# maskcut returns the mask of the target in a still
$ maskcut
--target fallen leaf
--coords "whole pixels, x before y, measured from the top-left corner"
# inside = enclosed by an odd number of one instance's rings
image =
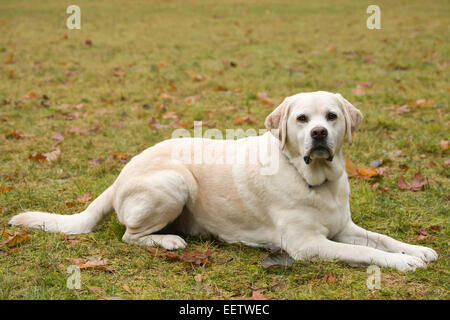
[[[424,189],[425,185],[429,184],[428,183],[420,172],[419,172],[415,174],[411,180],[411,185],[410,189],[413,191],[419,191]]]
[[[88,39],[86,39],[84,43],[89,46],[92,46],[93,43],[92,40]]]
[[[92,197],[89,192],[85,192],[81,197],[78,197],[76,201],[79,203],[85,203],[93,199],[92,198]]]
[[[1,186],[0,188],[0,192],[4,192],[9,191],[14,189],[13,187],[7,186]]]
[[[202,282],[203,279],[201,274],[197,274],[194,276],[194,280],[199,283]]]
[[[399,165],[399,167],[402,171],[406,171],[410,169],[409,168],[406,164],[403,164]]]
[[[434,104],[434,99],[420,99],[416,101],[415,104],[416,107],[432,107]]]
[[[448,150],[450,146],[450,140],[441,140],[440,143],[441,149],[446,150]]]
[[[36,153],[33,155],[29,154],[28,159],[31,160],[36,161],[43,162],[47,161],[46,155],[45,157],[42,153]]]
[[[350,160],[346,159],[346,171],[348,175],[348,177],[358,177],[364,179],[368,179],[375,176],[379,176],[383,174],[384,170],[378,170],[372,167],[366,168],[360,168]]]
[[[242,117],[236,116],[234,120],[234,124],[241,124],[245,122],[250,123],[257,123],[258,121],[251,115],[246,115]]]
[[[121,152],[117,153],[113,152],[111,152],[110,157],[109,155],[108,160],[119,160],[119,162],[124,163],[128,162],[127,161],[127,156]]]
[[[383,109],[394,111],[398,114],[408,113],[412,111],[408,108],[408,105],[404,104],[406,105],[398,106],[394,105],[392,106],[386,107]]]
[[[14,232],[14,234],[10,235],[7,233],[4,234],[7,236],[7,239],[1,242],[5,245],[10,248],[14,247],[21,243],[26,241],[31,240],[31,237],[27,234],[23,232]]]
[[[94,286],[86,286],[88,289],[89,290],[94,293],[100,292],[102,289],[98,287]]]
[[[61,154],[61,152],[59,148],[57,147],[53,147],[51,152],[45,153],[43,155],[46,159],[46,160],[50,162],[53,161],[57,160]]]
[[[5,136],[7,137],[5,138],[10,139],[24,139],[36,136],[33,134],[24,134],[22,131],[18,130],[14,130]]]
[[[232,296],[229,300],[270,300],[264,296],[259,290],[253,290],[252,293],[252,297],[244,297],[239,294],[241,293],[238,293]]]
[[[397,185],[399,189],[404,190],[409,190],[410,188],[409,184],[406,181],[402,175],[397,182]]]
[[[132,294],[132,292],[130,288],[127,284],[123,284],[122,286],[125,291],[131,294]]]
[[[23,100],[27,100],[36,98],[38,96],[36,92],[32,91],[29,91],[31,92],[27,92],[29,93],[23,97]]]
[[[152,117],[152,121],[147,125],[152,129],[154,129],[159,130],[164,129],[168,127],[167,125],[163,125],[158,122],[154,117]]]
[[[105,159],[101,157],[100,158],[96,158],[89,160],[89,163],[93,165],[98,165],[104,162]]]
[[[200,95],[196,95],[194,96],[190,96],[185,98],[184,100],[189,103],[197,101],[200,99]]]
[[[204,77],[203,76],[199,74],[196,74],[192,76],[192,80],[195,81],[199,82],[200,81],[204,80]]]
[[[330,284],[334,284],[333,285],[336,283],[336,279],[333,273],[330,273],[326,275],[318,280],[318,282],[322,282]]]

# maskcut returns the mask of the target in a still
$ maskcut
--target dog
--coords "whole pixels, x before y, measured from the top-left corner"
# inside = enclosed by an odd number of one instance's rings
[[[228,243],[241,243],[251,246],[282,249],[297,261],[315,258],[330,260],[336,259],[353,265],[372,264],[404,271],[412,271],[419,267],[426,268],[426,262],[436,260],[438,256],[434,250],[421,246],[406,244],[384,235],[368,231],[356,225],[351,218],[349,199],[350,190],[342,149],[345,140],[352,144],[352,135],[363,118],[362,113],[340,94],[320,91],[297,94],[286,98],[265,120],[267,131],[262,135],[233,140],[219,140],[200,138],[182,138],[166,140],[147,149],[130,160],[113,184],[89,205],[85,211],[70,216],[39,212],[25,212],[13,217],[8,224],[39,228],[49,232],[62,232],[68,234],[89,233],[110,213],[116,211],[119,221],[127,227],[122,239],[127,243],[148,246],[159,246],[169,250],[186,248],[186,241],[178,235],[213,236]],[[258,161],[251,163],[245,161],[233,164],[180,161],[172,151],[189,147],[196,144],[219,155],[243,153],[246,160],[255,153],[255,146],[276,146],[272,156],[264,155]],[[272,163],[277,163],[277,171],[271,174],[263,173],[261,169]],[[194,152],[188,160],[198,155]]]

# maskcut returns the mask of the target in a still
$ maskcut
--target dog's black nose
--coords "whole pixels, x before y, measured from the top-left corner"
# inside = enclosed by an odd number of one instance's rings
[[[327,129],[324,127],[317,126],[312,129],[310,134],[313,139],[318,140],[323,139],[327,137],[328,133]]]

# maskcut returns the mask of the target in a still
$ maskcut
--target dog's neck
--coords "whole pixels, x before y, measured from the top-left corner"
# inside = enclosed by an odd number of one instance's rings
[[[342,154],[342,150],[340,148],[336,153],[332,161],[328,161],[327,159],[314,159],[308,164],[306,164],[302,156],[286,148],[282,152],[291,164],[305,181],[310,188],[321,186],[329,182],[337,181],[344,172],[345,170],[345,161]]]

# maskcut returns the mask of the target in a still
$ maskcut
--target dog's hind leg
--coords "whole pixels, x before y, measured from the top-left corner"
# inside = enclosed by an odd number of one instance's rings
[[[162,229],[177,218],[181,213],[188,197],[188,188],[182,175],[175,171],[166,170],[157,172],[146,176],[135,183],[129,182],[121,193],[121,202],[119,206],[119,211],[120,220],[126,225],[126,231],[122,238],[126,243],[149,246],[159,246],[169,250],[172,250],[186,247],[186,242],[180,237],[176,235],[172,235],[152,234]]]

